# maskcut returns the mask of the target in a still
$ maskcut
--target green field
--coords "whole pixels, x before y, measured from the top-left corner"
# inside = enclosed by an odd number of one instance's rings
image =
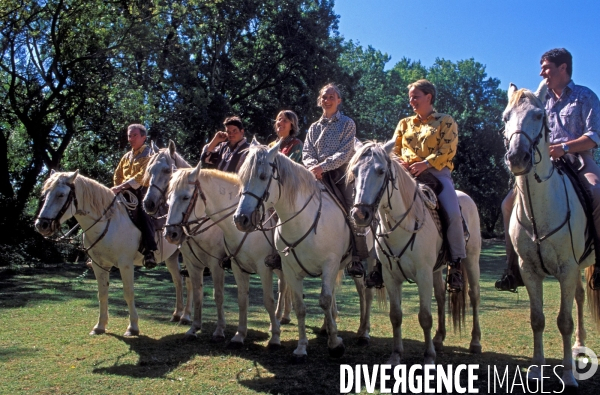
[[[216,318],[211,280],[207,277],[203,331],[196,341],[187,342],[182,339],[187,328],[168,322],[174,305],[174,290],[166,268],[136,271],[135,291],[141,331],[140,337],[126,338],[122,336],[127,326],[127,307],[122,297],[122,286],[118,273],[112,273],[109,303],[110,318],[107,334],[94,337],[87,335],[97,321],[98,309],[95,278],[81,265],[66,264],[52,269],[13,268],[0,273],[0,393],[71,394],[217,394],[230,393],[333,394],[339,392],[340,364],[385,364],[391,350],[391,327],[387,312],[374,305],[371,322],[371,344],[367,347],[357,346],[353,337],[358,325],[358,299],[351,279],[346,278],[338,295],[338,326],[346,347],[346,354],[339,360],[329,359],[325,338],[317,334],[322,322],[322,313],[318,304],[319,280],[306,280],[307,327],[309,339],[308,362],[302,365],[291,365],[291,354],[297,343],[296,319],[292,314],[292,324],[282,327],[282,349],[271,351],[267,349],[268,317],[262,305],[258,276],[252,278],[248,339],[243,350],[229,350],[227,344],[237,325],[236,287],[231,274],[226,277],[227,342],[218,344],[209,342]],[[503,246],[496,242],[485,242],[481,263],[482,272],[481,317],[483,354],[469,355],[470,314],[467,318],[467,330],[460,334],[448,330],[444,352],[438,355],[438,364],[480,364],[479,393],[488,393],[487,366],[508,367],[512,378],[517,367],[526,368],[530,363],[532,345],[528,297],[524,290],[518,294],[501,293],[494,290],[493,283],[503,270]],[[418,324],[416,285],[405,285],[403,334],[405,350],[404,364],[422,364],[423,345],[421,328]],[[544,335],[547,364],[558,365],[562,357],[560,336],[556,324],[559,295],[557,281],[549,278],[545,283],[546,330]],[[586,345],[600,354],[600,338],[586,311],[588,337]],[[597,394],[600,389],[600,371],[593,378],[580,382],[580,394]],[[561,391],[560,381],[552,376],[544,385],[544,391]],[[515,387],[515,393],[521,393],[521,387]]]

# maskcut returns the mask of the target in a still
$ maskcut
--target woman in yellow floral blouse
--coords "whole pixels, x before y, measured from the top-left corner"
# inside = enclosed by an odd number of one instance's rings
[[[466,258],[465,244],[461,213],[451,174],[454,167],[452,160],[456,153],[458,141],[457,124],[450,115],[439,113],[434,110],[436,91],[434,85],[427,80],[423,79],[408,85],[410,104],[416,115],[402,119],[396,128],[394,136],[396,140],[394,151],[400,163],[415,177],[426,171],[437,178],[444,187],[438,198],[445,214],[448,226],[447,234],[452,260],[447,282],[449,292],[456,292],[462,289],[463,283],[460,268],[461,259]]]

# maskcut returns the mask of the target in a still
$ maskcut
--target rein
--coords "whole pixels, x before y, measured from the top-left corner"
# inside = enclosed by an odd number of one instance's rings
[[[549,175],[543,179],[537,174],[536,167],[542,160],[542,156],[538,146],[541,140],[542,133],[545,135],[545,140],[548,141],[548,129],[547,122],[545,112],[544,112],[542,125],[540,131],[534,140],[528,134],[521,130],[517,130],[513,132],[509,139],[504,138],[505,142],[505,146],[507,149],[507,154],[504,156],[508,155],[508,148],[512,139],[515,135],[522,135],[529,141],[530,145],[530,152],[532,163],[532,167],[534,171],[534,177],[538,183],[544,182],[551,178],[554,172],[554,166],[551,167],[551,170]],[[516,173],[512,173],[516,176],[526,175],[531,169]],[[535,154],[536,150],[540,159],[537,163],[535,160]]]

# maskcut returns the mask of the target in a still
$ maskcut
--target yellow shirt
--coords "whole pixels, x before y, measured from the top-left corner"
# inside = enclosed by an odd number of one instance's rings
[[[122,157],[114,174],[114,186],[120,185],[125,181],[129,183],[134,189],[136,189],[143,185],[142,182],[146,168],[150,158],[150,148],[145,144],[136,150],[128,152]]]
[[[440,170],[447,166],[452,171],[454,167],[452,160],[456,154],[458,139],[457,124],[450,115],[438,113],[432,113],[424,122],[417,116],[408,117],[401,120],[396,128],[394,136],[396,140],[394,152],[399,158],[408,163],[412,163],[427,160],[433,168]]]

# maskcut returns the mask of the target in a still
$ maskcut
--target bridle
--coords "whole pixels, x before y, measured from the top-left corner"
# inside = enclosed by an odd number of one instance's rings
[[[384,176],[384,180],[382,186],[377,195],[376,198],[372,204],[364,203],[357,203],[353,204],[352,208],[363,208],[361,207],[369,208],[374,214],[378,209],[379,205],[385,193],[387,192],[388,207],[391,209],[392,207],[391,202],[391,198],[393,194],[394,190],[397,190],[395,179],[393,174],[392,169],[391,159],[386,154],[387,170]],[[392,185],[392,188],[389,186]]]
[[[267,183],[265,190],[262,196],[259,196],[249,191],[245,191],[240,194],[243,196],[248,195],[252,197],[257,200],[257,205],[251,216],[251,224],[257,229],[262,228],[263,223],[266,211],[265,206],[265,202],[269,200],[270,195],[269,191],[273,180],[277,181],[279,189],[279,198],[281,198],[281,185],[279,169],[275,159],[274,163],[268,162],[272,169],[272,172]]]
[[[46,220],[50,222],[51,229],[57,229],[60,222],[60,218],[62,217],[69,207],[71,203],[73,203],[76,211],[78,210],[78,202],[76,197],[74,184],[70,183],[65,183],[70,188],[67,198],[65,202],[54,218],[44,217],[38,217],[38,220]]]

